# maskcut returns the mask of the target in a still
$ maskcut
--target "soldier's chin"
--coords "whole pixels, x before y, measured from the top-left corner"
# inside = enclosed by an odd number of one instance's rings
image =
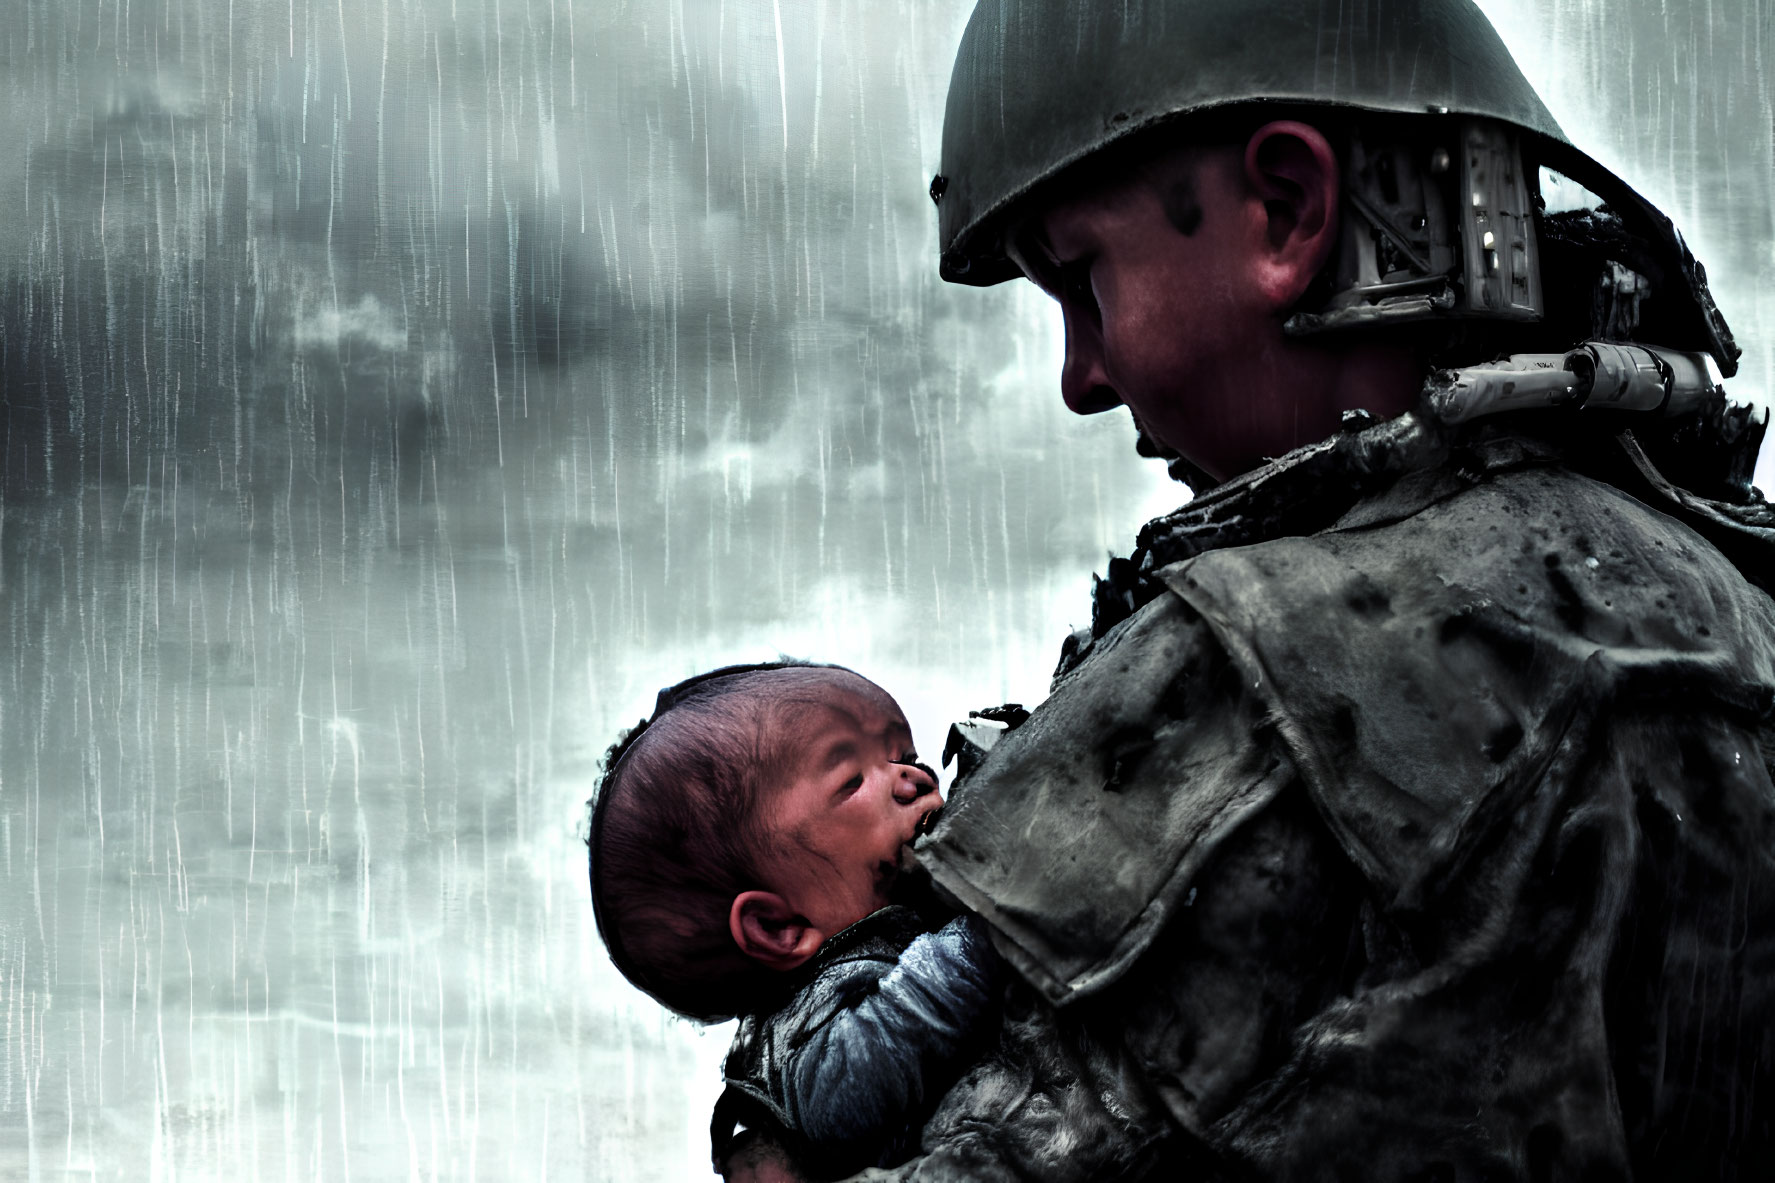
[[[1166,462],[1167,472],[1171,478],[1189,487],[1193,493],[1200,494],[1216,486],[1219,482],[1168,445],[1161,442],[1149,433],[1137,416],[1132,416],[1136,432],[1136,451],[1141,457],[1161,459]]]

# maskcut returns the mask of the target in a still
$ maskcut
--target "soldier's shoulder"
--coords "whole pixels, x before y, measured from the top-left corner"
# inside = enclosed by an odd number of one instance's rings
[[[1172,591],[1198,612],[1266,703],[1290,754],[1359,866],[1388,899],[1409,899],[1440,867],[1436,852],[1454,850],[1474,819],[1533,780],[1554,745],[1608,705],[1660,695],[1667,710],[1679,685],[1683,710],[1749,710],[1775,694],[1775,614],[1769,598],[1695,530],[1622,491],[1558,466],[1535,466],[1485,477],[1385,523],[1341,524],[1321,533],[1212,552],[1157,573]]]

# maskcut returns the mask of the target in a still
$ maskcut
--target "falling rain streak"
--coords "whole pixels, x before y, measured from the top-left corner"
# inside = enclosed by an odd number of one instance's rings
[[[707,1170],[703,1134],[724,1034],[668,1020],[614,976],[591,929],[579,832],[599,753],[663,683],[710,664],[788,652],[853,663],[901,695],[928,750],[966,707],[1040,696],[1060,636],[1086,616],[1087,572],[1178,494],[1132,456],[1125,418],[1073,421],[1058,402],[1058,326],[1033,290],[951,290],[936,280],[929,183],[963,0],[16,0],[0,14],[0,393],[5,401],[0,555],[0,1179],[687,1179]],[[1488,0],[1486,6],[1568,130],[1673,212],[1696,246],[1748,352],[1737,394],[1775,388],[1775,111],[1770,0]]]

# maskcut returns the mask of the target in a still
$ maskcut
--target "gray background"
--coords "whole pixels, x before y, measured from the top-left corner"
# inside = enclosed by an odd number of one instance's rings
[[[28,1179],[682,1179],[706,1172],[704,1129],[724,1034],[669,1020],[618,980],[595,941],[583,884],[582,808],[602,749],[663,684],[707,665],[793,653],[852,663],[899,694],[929,752],[966,707],[1040,696],[1061,635],[1086,617],[1087,572],[1181,492],[1132,457],[1126,417],[1073,420],[1059,403],[1057,317],[1027,284],[976,293],[937,282],[928,183],[963,0],[7,0],[0,8],[0,423],[0,1177]],[[1760,398],[1775,386],[1774,7],[1768,0],[1486,0],[1511,47],[1571,133],[1638,184],[1687,228],[1749,355],[1734,393]]]

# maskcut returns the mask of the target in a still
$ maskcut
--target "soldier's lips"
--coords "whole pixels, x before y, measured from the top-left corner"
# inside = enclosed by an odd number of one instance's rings
[[[915,826],[913,836],[914,841],[927,835],[933,830],[944,808],[940,805],[921,816]]]

